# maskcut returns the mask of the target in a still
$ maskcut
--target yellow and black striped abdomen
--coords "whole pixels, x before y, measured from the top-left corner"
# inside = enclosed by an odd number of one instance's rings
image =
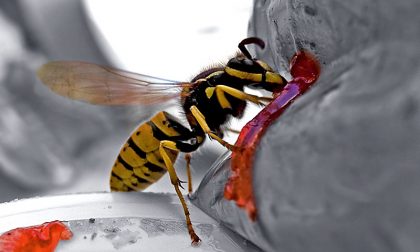
[[[115,162],[111,173],[110,186],[112,191],[136,191],[143,190],[153,183],[160,179],[166,173],[167,169],[159,151],[160,141],[174,136],[178,136],[180,134],[168,125],[167,112],[160,112],[148,121],[142,124],[134,131],[122,148]],[[168,155],[174,164],[178,154],[178,151],[167,151]]]

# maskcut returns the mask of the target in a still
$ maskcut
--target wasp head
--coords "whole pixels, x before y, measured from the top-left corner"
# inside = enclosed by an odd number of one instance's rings
[[[260,39],[255,37],[251,37],[245,39],[240,42],[238,46],[241,52],[235,57],[230,60],[227,64],[225,70],[228,75],[250,82],[246,85],[253,88],[260,88],[264,89],[268,91],[272,91],[280,88],[286,85],[286,81],[280,74],[276,72],[266,63],[264,61],[253,58],[245,46],[249,44],[257,44],[262,50],[265,46],[264,42]]]

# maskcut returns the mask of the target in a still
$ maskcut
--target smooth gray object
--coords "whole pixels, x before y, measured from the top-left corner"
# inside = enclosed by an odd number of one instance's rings
[[[267,251],[419,251],[420,201],[418,194],[420,190],[420,42],[419,15],[420,3],[416,1],[359,1],[345,2],[333,0],[317,1],[256,1],[251,25],[250,33],[266,40],[268,49],[256,54],[284,71],[296,48],[304,48],[315,53],[323,65],[321,77],[314,88],[292,105],[288,111],[268,129],[259,146],[256,156],[253,181],[258,212],[258,222],[251,223],[242,209],[223,199],[223,189],[231,164],[227,161],[216,164],[200,186],[195,196],[195,203],[211,215]]]

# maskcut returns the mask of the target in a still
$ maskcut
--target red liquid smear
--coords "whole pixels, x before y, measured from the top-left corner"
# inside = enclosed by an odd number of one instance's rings
[[[255,204],[252,187],[252,170],[256,148],[261,138],[267,129],[290,105],[296,98],[305,93],[318,78],[320,73],[320,67],[319,63],[314,56],[309,53],[304,51],[299,51],[292,59],[290,66],[290,72],[293,78],[283,89],[274,93],[275,99],[264,108],[258,115],[245,125],[241,132],[235,145],[242,148],[232,153],[232,160],[231,164],[232,174],[225,186],[224,197],[229,200],[234,200],[239,207],[245,208],[251,220],[255,221],[257,214],[257,210]]]
[[[68,228],[68,227],[59,221],[54,221],[52,222],[48,222],[41,225],[14,229],[9,231],[5,233],[0,236],[0,251],[15,252],[50,252],[54,251],[57,245],[60,240],[69,240],[72,236],[72,232]]]

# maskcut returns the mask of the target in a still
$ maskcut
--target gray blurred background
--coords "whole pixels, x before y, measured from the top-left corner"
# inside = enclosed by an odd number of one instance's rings
[[[52,93],[38,81],[35,72],[38,67],[49,60],[80,60],[109,65],[137,72],[178,80],[187,80],[208,64],[224,60],[234,53],[237,44],[246,34],[251,1],[238,5],[236,1],[226,5],[225,10],[219,12],[218,23],[205,15],[199,20],[196,13],[214,5],[205,1],[180,3],[176,13],[170,1],[160,1],[153,4],[134,1],[92,1],[40,0],[36,1],[22,0],[2,0],[0,4],[0,123],[0,202],[37,195],[108,190],[108,183],[110,168],[122,144],[136,126],[157,111],[165,108],[178,115],[175,107],[101,107],[69,100]],[[218,146],[209,144],[193,155],[192,166],[196,185],[209,166],[224,150]],[[160,182],[150,187],[150,191],[173,192],[168,180],[165,176]],[[185,178],[185,161],[181,157],[178,163],[180,177]],[[227,20],[231,20],[228,25],[223,25]],[[178,19],[185,16],[185,20]],[[231,19],[232,12],[235,18]]]

